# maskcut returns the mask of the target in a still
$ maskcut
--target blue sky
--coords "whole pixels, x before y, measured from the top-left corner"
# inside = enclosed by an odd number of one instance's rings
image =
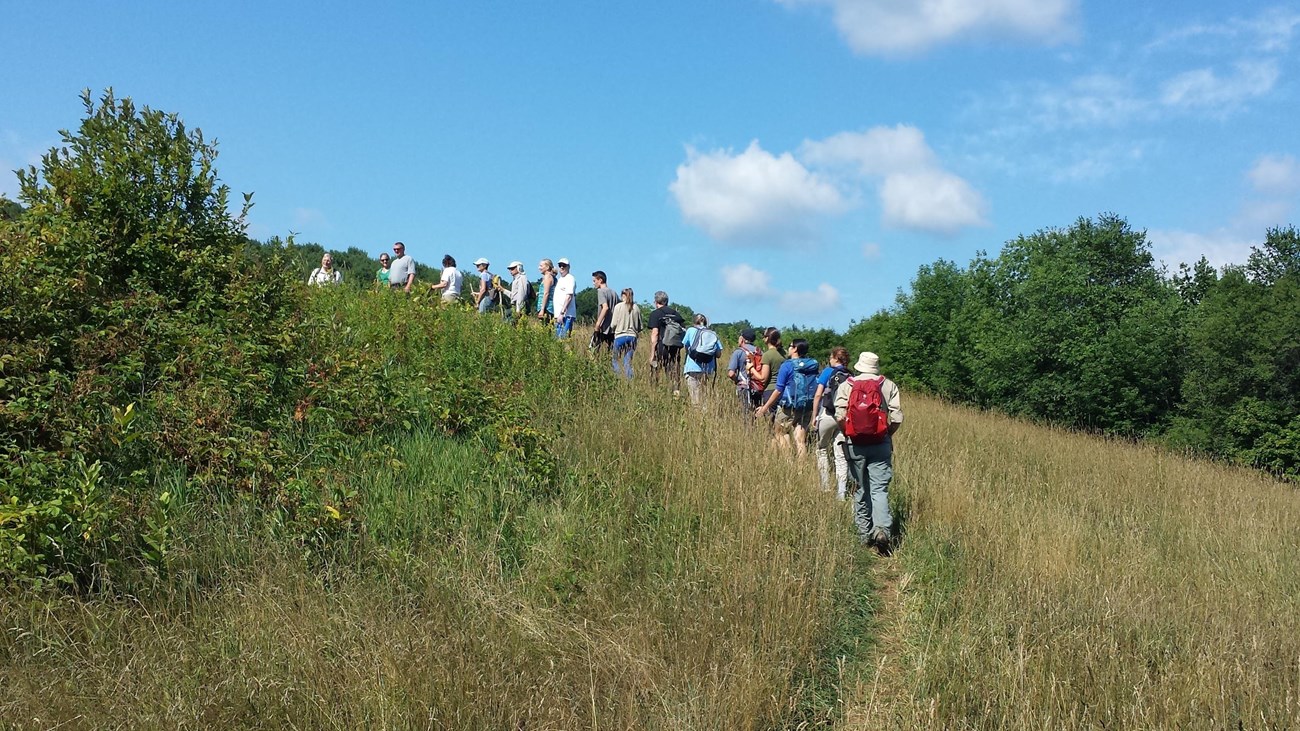
[[[1205,255],[1217,265],[1242,260],[1270,226],[1291,224],[1300,201],[1297,40],[1300,5],[1190,2],[1173,5],[1063,0],[718,0],[711,2],[605,3],[556,1],[548,3],[108,3],[7,3],[0,55],[0,194],[16,195],[15,167],[31,164],[80,118],[80,89],[104,89],[174,113],[220,142],[218,170],[234,191],[255,194],[249,233],[258,238],[297,232],[299,240],[379,252],[402,239],[417,259],[433,265],[447,252],[463,263],[486,255],[500,271],[510,259],[571,258],[582,282],[597,267],[645,300],[658,288],[717,319],[842,327],[887,305],[921,265],[942,257],[965,265],[978,249],[996,253],[1007,239],[1109,211],[1147,233],[1156,255],[1173,265]]]

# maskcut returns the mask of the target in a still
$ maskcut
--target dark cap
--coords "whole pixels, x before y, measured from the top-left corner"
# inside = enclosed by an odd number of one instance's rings
[[[751,328],[747,328],[741,331],[740,336],[748,342],[752,343],[755,342],[756,336],[755,330]]]

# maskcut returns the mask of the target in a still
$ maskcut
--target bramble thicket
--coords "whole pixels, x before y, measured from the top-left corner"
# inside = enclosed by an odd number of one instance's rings
[[[311,293],[298,283],[323,248],[280,241],[254,242],[244,234],[250,195],[232,209],[229,188],[216,177],[216,147],[174,115],[135,105],[109,92],[97,101],[85,93],[85,118],[35,167],[19,172],[21,206],[5,201],[0,221],[0,574],[6,581],[96,588],[165,572],[176,538],[175,500],[244,501],[275,516],[275,530],[309,554],[322,555],[362,533],[349,510],[356,496],[338,475],[337,458],[360,436],[422,427],[481,441],[524,460],[502,460],[543,495],[558,478],[540,425],[540,395],[560,372],[611,389],[599,366],[571,357],[541,334],[461,317],[461,313],[350,287]],[[1295,478],[1300,477],[1300,237],[1293,228],[1270,229],[1247,263],[1216,270],[1203,260],[1172,275],[1156,264],[1143,233],[1110,214],[1010,240],[994,258],[981,254],[964,268],[943,260],[923,267],[892,308],[860,320],[841,336],[826,329],[802,332],[819,358],[836,342],[881,353],[884,368],[904,384],[966,403],[1105,434],[1141,437]],[[334,254],[349,283],[367,283],[378,264],[356,248]],[[749,323],[718,324],[725,339]],[[391,399],[393,383],[402,384],[404,399]]]

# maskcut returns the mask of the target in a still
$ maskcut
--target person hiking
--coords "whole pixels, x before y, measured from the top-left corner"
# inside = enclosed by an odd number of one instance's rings
[[[576,318],[576,281],[570,271],[570,263],[567,258],[560,258],[557,263],[559,272],[554,289],[554,299],[556,326],[555,336],[560,339],[567,338],[570,334]]]
[[[549,325],[554,317],[554,287],[557,275],[554,265],[550,259],[543,259],[539,261],[538,269],[541,275],[537,289],[536,317],[541,323]]]
[[[762,389],[758,405],[761,406],[772,397],[772,385],[780,367],[787,359],[781,340],[781,332],[776,328],[770,327],[765,330],[764,337],[765,349],[760,359],[758,367],[753,374],[756,378]],[[755,413],[756,417],[764,416],[756,408]]]
[[[331,254],[325,253],[322,257],[320,266],[312,271],[307,280],[307,285],[320,286],[338,285],[342,280],[342,273],[334,268]]]
[[[831,490],[829,470],[833,461],[836,481],[835,488],[838,499],[845,500],[847,496],[847,481],[848,473],[847,460],[843,449],[844,439],[842,429],[835,417],[834,397],[839,385],[852,376],[847,366],[849,355],[846,348],[839,346],[832,349],[828,366],[819,375],[813,404],[814,436],[821,486],[824,491]]]
[[[669,298],[665,291],[657,291],[654,296],[655,309],[650,313],[647,324],[650,331],[652,352],[650,365],[652,382],[657,383],[661,373],[667,373],[673,384],[673,394],[675,398],[680,395],[681,368],[680,364],[685,332],[685,321],[681,314],[669,306]]]
[[[735,385],[737,397],[743,413],[751,415],[762,402],[765,383],[757,379],[758,368],[761,364],[761,351],[754,345],[756,334],[753,328],[745,328],[740,333],[737,340],[737,347],[730,355],[727,372],[728,379]]]
[[[693,326],[687,329],[683,337],[683,348],[686,354],[683,365],[683,373],[692,405],[702,406],[704,380],[716,374],[718,357],[722,351],[722,345],[717,335],[708,326],[708,318],[702,314],[695,314]]]
[[[893,521],[888,502],[888,489],[892,479],[892,437],[904,422],[899,389],[894,382],[880,374],[878,355],[871,352],[862,352],[852,368],[857,374],[845,380],[835,391],[835,418],[842,426],[846,440],[845,449],[850,474],[859,485],[855,508],[855,523],[863,545],[874,545],[879,552],[888,553],[891,545]]]
[[[386,289],[389,285],[389,276],[391,268],[391,260],[388,253],[384,252],[379,255],[378,259],[380,266],[375,275],[376,286],[380,289]]]
[[[781,364],[776,377],[774,388],[766,402],[756,410],[756,415],[760,417],[777,406],[774,421],[774,443],[781,447],[787,446],[793,438],[795,454],[801,456],[806,453],[808,429],[811,423],[812,405],[816,389],[816,381],[819,371],[817,360],[806,357],[808,346],[807,340],[797,339],[791,343],[790,352],[793,357]]]
[[[479,285],[474,295],[477,308],[480,315],[488,312],[498,303],[499,293],[493,285],[493,274],[489,271],[490,263],[486,258],[479,257],[474,263],[478,273]]]
[[[389,285],[390,291],[400,289],[409,295],[414,282],[416,273],[416,266],[414,260],[405,253],[406,249],[404,243],[399,241],[393,244],[395,258],[391,261],[389,276]]]
[[[619,298],[607,284],[607,278],[604,271],[598,270],[592,273],[592,283],[596,290],[598,307],[590,345],[594,353],[603,348],[611,352],[615,336],[612,324],[612,317],[613,309]]]
[[[508,295],[510,307],[506,309],[504,317],[509,319],[513,316],[516,320],[525,316],[529,298],[529,290],[531,285],[524,271],[524,265],[519,261],[513,261],[507,266],[511,276]]]
[[[612,325],[614,336],[612,351],[612,363],[615,374],[624,374],[620,369],[620,361],[627,380],[631,380],[633,376],[632,364],[639,334],[642,328],[641,308],[634,303],[634,294],[632,288],[624,288],[621,293],[621,301],[614,306],[612,316]]]
[[[463,283],[463,275],[457,267],[456,260],[448,253],[442,260],[443,269],[438,283],[430,285],[430,291],[440,291],[440,298],[443,303],[449,303],[457,301],[460,297]]]

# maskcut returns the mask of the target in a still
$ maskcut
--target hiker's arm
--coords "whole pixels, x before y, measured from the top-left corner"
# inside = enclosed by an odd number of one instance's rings
[[[839,387],[835,393],[834,398],[834,403],[836,410],[835,419],[842,424],[845,422],[847,414],[849,397],[851,389],[851,382],[846,379]]]
[[[819,417],[821,413],[820,407],[823,396],[827,388],[824,385],[819,383],[815,392],[812,408],[812,412],[815,417]]]
[[[897,385],[891,381],[887,383],[892,386],[889,393],[886,397],[886,401],[888,408],[888,415],[889,421],[888,432],[891,436],[900,428],[903,421],[903,412],[901,408],[901,404],[900,393]]]
[[[765,403],[756,410],[757,414],[761,415],[772,409],[780,397],[782,393],[780,389],[774,389],[771,395]]]

